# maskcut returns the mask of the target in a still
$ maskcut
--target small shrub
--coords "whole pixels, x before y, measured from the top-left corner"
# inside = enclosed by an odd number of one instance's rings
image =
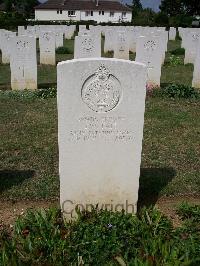
[[[199,94],[198,90],[195,89],[189,86],[184,85],[180,84],[172,84],[162,89],[162,94],[165,96],[172,98],[178,98],[195,99],[199,98],[200,94]]]
[[[183,48],[178,48],[176,49],[171,51],[170,53],[173,55],[184,55],[185,53],[185,49]]]
[[[38,98],[47,99],[52,98],[56,98],[57,94],[57,89],[55,88],[49,88],[47,89],[41,89],[36,91],[36,95]]]
[[[67,47],[59,47],[56,49],[56,53],[59,54],[72,54],[71,50]]]

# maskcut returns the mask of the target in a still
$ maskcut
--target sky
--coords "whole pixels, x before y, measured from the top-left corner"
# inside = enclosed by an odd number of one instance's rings
[[[159,7],[161,0],[141,0],[141,2],[144,8],[148,8],[147,7],[151,8],[156,11],[159,11]],[[123,0],[124,3],[130,3],[133,1],[131,0]],[[40,0],[38,1],[42,3],[48,1],[46,0]]]

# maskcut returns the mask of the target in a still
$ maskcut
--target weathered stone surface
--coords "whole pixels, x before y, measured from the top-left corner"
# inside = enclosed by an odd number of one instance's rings
[[[143,64],[132,62],[127,60],[109,59],[82,59],[62,62],[58,64],[58,113],[59,123],[58,127],[59,143],[60,198],[61,206],[65,214],[69,219],[75,216],[75,207],[78,203],[81,209],[86,208],[87,204],[97,205],[108,209],[119,210],[124,209],[129,212],[136,212],[136,208],[138,196],[143,130],[145,105],[146,85],[146,68]]]

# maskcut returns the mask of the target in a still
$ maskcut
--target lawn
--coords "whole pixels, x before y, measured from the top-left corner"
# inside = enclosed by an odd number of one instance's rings
[[[27,99],[21,100],[1,98],[0,109],[1,148],[0,153],[0,184],[0,199],[22,200],[27,199],[35,200],[40,199],[57,199],[59,195],[58,158],[57,135],[57,122],[56,99]],[[199,161],[200,153],[199,137],[200,129],[200,121],[198,116],[200,105],[200,101],[175,100],[156,98],[148,98],[146,102],[146,108],[142,159],[140,201],[150,200],[145,204],[153,203],[160,195],[183,195],[200,194],[200,181],[199,177],[200,169]]]
[[[0,144],[0,200],[28,200],[48,199],[57,200],[59,196],[58,157],[57,132],[57,112],[56,99],[6,99],[0,96],[0,131],[1,135]],[[200,166],[199,162],[200,152],[199,138],[200,130],[200,121],[198,116],[200,107],[200,103],[198,100],[194,101],[162,98],[147,98],[146,105],[143,147],[140,186],[140,203],[148,205],[155,202],[157,198],[161,196],[178,195],[200,195],[200,178],[199,180]],[[190,85],[192,78],[192,65],[185,65],[171,66],[169,63],[170,51],[180,47],[180,41],[170,41],[168,47],[168,51],[166,55],[166,61],[162,69],[161,83],[181,83]],[[38,79],[39,87],[56,86],[56,67],[52,66],[44,66],[38,65]],[[10,71],[8,65],[0,65],[0,85],[1,89],[5,89],[9,87],[10,79]],[[65,41],[65,46],[69,48],[70,54],[57,54],[57,61],[60,61],[73,58],[73,40]],[[112,53],[107,53],[107,57],[112,56]],[[134,59],[135,55],[131,53],[131,58]]]

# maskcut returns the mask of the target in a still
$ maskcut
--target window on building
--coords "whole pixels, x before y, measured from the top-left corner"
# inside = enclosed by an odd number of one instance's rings
[[[60,10],[60,14],[62,14],[62,10]]]
[[[86,11],[85,14],[85,16],[93,16],[93,11]]]
[[[99,15],[104,15],[104,11],[99,11]]]
[[[126,12],[122,12],[122,18],[125,18],[126,16]]]
[[[57,14],[59,14],[59,10],[57,10]]]
[[[114,12],[111,11],[110,13],[110,17],[114,17]]]
[[[72,11],[68,11],[68,17],[76,16],[75,15],[75,11],[74,10]]]

